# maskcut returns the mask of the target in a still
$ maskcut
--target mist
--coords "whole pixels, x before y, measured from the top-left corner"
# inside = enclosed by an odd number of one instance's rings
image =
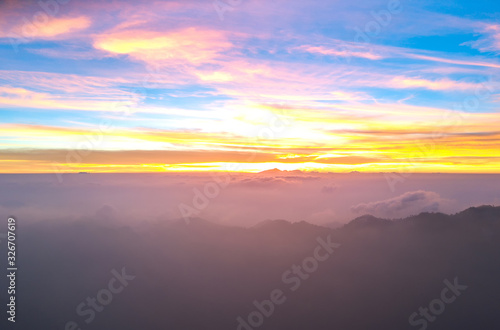
[[[449,175],[416,175],[392,193],[382,175],[363,174],[327,175],[308,173],[265,173],[258,175],[237,175],[216,195],[208,193],[209,204],[197,216],[183,217],[175,212],[180,202],[190,207],[193,189],[203,190],[207,183],[224,181],[205,175],[96,175],[90,174],[66,175],[62,183],[47,175],[2,175],[2,213],[15,218],[18,267],[16,297],[16,326],[20,329],[257,329],[472,329],[493,329],[498,327],[499,263],[500,207],[484,206],[469,208],[465,203],[459,213],[452,212],[477,188],[484,192],[467,198],[472,202],[492,201],[485,196],[498,196],[497,176]],[[463,192],[451,187],[452,181],[462,180]],[[6,249],[7,239],[1,232],[0,243]],[[0,285],[8,288],[8,278],[3,277]]]
[[[500,205],[500,175],[477,174],[415,174],[402,176],[398,174],[396,182],[389,174],[368,174],[362,173],[328,174],[309,172],[275,170],[254,174],[238,174],[225,172],[192,174],[66,174],[59,176],[54,174],[0,175],[0,216],[5,217],[16,215],[26,223],[55,219],[96,219],[102,221],[141,226],[144,222],[173,221],[180,219],[201,218],[220,224],[233,226],[248,227],[269,219],[283,219],[291,222],[304,221],[318,225],[337,226],[364,214],[393,219],[414,215],[424,211],[455,213],[472,206],[489,205]]]

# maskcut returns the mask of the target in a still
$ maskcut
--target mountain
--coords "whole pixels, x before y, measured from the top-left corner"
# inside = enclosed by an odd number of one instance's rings
[[[316,226],[305,222],[290,223],[284,220],[269,220],[250,228],[220,226],[201,219],[185,222],[143,224],[139,228],[103,226],[99,221],[49,222],[23,227],[17,243],[22,250],[17,297],[22,315],[19,319],[19,328],[63,329],[68,321],[75,321],[81,329],[272,329],[423,329],[425,324],[430,329],[500,329],[498,314],[500,307],[500,207],[482,206],[468,209],[456,214],[424,213],[404,219],[390,220],[364,215],[337,229]],[[115,269],[136,276],[123,291],[114,295],[110,304],[103,307],[88,326],[76,309],[88,297],[95,297],[105,288]],[[281,292],[282,303],[269,305],[274,293]],[[420,308],[427,308],[430,320],[420,314]],[[456,294],[446,287],[457,286]],[[266,316],[258,310],[267,306]]]
[[[300,170],[290,170],[292,171],[284,170],[280,170],[276,168],[273,168],[275,169],[266,170],[258,172],[258,174],[275,175],[294,174],[296,174],[294,175],[305,173]]]

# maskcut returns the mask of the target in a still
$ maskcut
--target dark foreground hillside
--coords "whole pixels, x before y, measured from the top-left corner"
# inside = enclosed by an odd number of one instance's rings
[[[363,216],[336,230],[311,225],[304,222],[291,224],[285,221],[268,221],[249,229],[225,227],[194,219],[189,223],[150,224],[134,229],[106,224],[98,219],[65,223],[48,221],[18,229],[18,256],[19,262],[16,322],[12,329],[218,329],[299,329],[303,330],[338,329],[500,329],[500,207],[484,207],[468,209],[456,215],[425,213],[401,220],[387,220]]]

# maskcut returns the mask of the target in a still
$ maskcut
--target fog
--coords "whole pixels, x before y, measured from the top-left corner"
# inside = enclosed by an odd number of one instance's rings
[[[18,273],[17,278],[17,317],[15,326],[21,329],[363,329],[424,329],[424,325],[434,329],[494,329],[499,327],[498,313],[500,290],[498,283],[500,272],[499,258],[500,208],[480,207],[451,216],[438,213],[424,213],[415,217],[399,220],[385,220],[369,216],[359,217],[340,229],[331,229],[302,222],[267,221],[250,228],[222,226],[198,219],[168,223],[149,223],[135,228],[105,224],[105,219],[82,219],[75,221],[42,221],[25,225],[17,218]],[[0,284],[4,287],[8,284],[4,277]]]
[[[98,218],[102,221],[136,224],[152,221],[172,221],[182,218],[198,217],[220,224],[248,227],[269,219],[284,219],[292,222],[307,221],[314,224],[336,226],[366,213],[385,218],[399,218],[427,211],[454,213],[471,206],[488,205],[500,205],[500,175],[429,174],[395,175],[353,173],[345,174],[329,174],[276,171],[257,174],[88,174],[0,175],[0,217],[15,215],[25,223],[43,220],[65,219]]]
[[[498,201],[498,176],[480,175],[414,175],[391,190],[382,174],[267,173],[233,175],[229,184],[220,176],[173,174],[161,175],[65,175],[62,182],[49,175],[1,175],[2,218],[14,217],[17,225],[16,236],[18,270],[16,288],[16,329],[224,329],[497,329],[500,324],[497,316],[500,305],[500,245],[500,207],[488,206],[466,208],[471,205]],[[179,204],[197,209],[193,189],[204,191],[206,185],[219,181],[220,193],[208,191],[208,204],[196,215],[182,217]],[[7,244],[4,227],[0,232],[0,243],[4,252]],[[0,282],[1,287],[8,288],[8,278],[4,276]],[[0,264],[6,270],[6,258],[2,258]]]

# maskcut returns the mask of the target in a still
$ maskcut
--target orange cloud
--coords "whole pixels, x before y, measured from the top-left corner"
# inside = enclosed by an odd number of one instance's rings
[[[191,27],[185,29],[167,32],[161,32],[142,30],[130,30],[107,33],[97,36],[94,42],[94,47],[115,54],[127,54],[139,60],[154,63],[161,62],[165,64],[172,63],[185,62],[195,64],[200,64],[212,61],[221,53],[231,48],[231,44],[226,38],[223,32],[219,31]]]
[[[224,170],[232,163],[238,171],[257,171],[275,167],[286,169],[312,169],[324,171],[349,171],[354,169],[368,171],[395,171],[406,167],[419,172],[445,171],[456,172],[489,172],[498,170],[500,131],[500,114],[493,113],[483,114],[479,113],[469,114],[461,120],[440,109],[425,108],[397,105],[379,104],[380,109],[385,109],[387,116],[373,108],[354,108],[333,116],[330,109],[275,109],[269,106],[235,117],[235,122],[230,124],[232,130],[224,131],[222,127],[216,125],[213,132],[146,129],[115,129],[106,131],[84,128],[79,129],[28,125],[0,125],[0,134],[7,142],[13,139],[23,145],[40,150],[38,156],[28,153],[21,156],[8,151],[9,145],[4,145],[4,155],[12,155],[4,159],[5,166],[17,161],[32,161],[37,164],[41,161],[48,161],[60,153],[42,151],[56,147],[67,148],[72,146],[77,153],[79,144],[92,144],[92,152],[78,164],[78,168],[95,171],[110,171],[123,169],[148,171],[167,170]],[[283,115],[291,120],[291,125],[275,136],[263,138],[246,132],[242,124],[257,127],[262,124],[259,118],[250,115],[263,109],[271,112],[283,110]],[[369,112],[376,112],[378,116],[366,117]],[[74,163],[67,170],[74,170]]]
[[[38,30],[38,36],[43,37],[53,37],[86,29],[91,25],[91,21],[88,17],[82,16],[77,17],[69,18],[56,18],[52,19],[46,24],[41,25]]]
[[[85,111],[99,111],[124,112],[123,107],[129,104],[133,101],[132,97],[125,98],[126,95],[122,95],[123,100],[127,99],[128,101],[115,100],[111,98],[107,100],[96,100],[90,97],[63,97],[47,93],[36,92],[22,88],[18,88],[6,86],[0,88],[0,105],[4,107],[15,108],[31,108],[57,110],[67,109]]]
[[[87,29],[92,24],[91,20],[87,16],[67,17],[50,17],[44,13],[43,14],[45,19],[40,21],[20,20],[18,24],[9,26],[11,28],[4,28],[2,33],[0,31],[0,37],[7,37],[22,38],[23,40],[40,39],[51,39],[56,38]],[[42,11],[39,16],[42,16]]]

